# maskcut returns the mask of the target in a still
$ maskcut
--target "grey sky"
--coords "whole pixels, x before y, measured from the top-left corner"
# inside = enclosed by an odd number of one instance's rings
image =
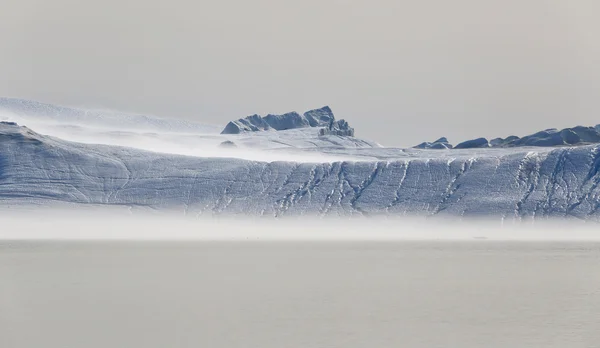
[[[230,1],[74,0],[3,0],[0,15],[0,95],[27,98],[68,105],[102,107],[224,124],[230,119],[257,113],[279,113],[330,105],[338,117],[347,119],[356,129],[357,136],[372,139],[387,145],[409,145],[447,135],[453,143],[477,136],[523,135],[542,128],[600,124],[600,25],[598,21],[599,0],[379,0]]]

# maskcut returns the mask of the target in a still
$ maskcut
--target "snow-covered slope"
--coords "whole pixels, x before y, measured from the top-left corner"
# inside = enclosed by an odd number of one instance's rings
[[[37,204],[111,205],[176,210],[192,215],[241,214],[280,216],[305,214],[324,215],[356,215],[411,214],[417,215],[490,216],[506,219],[536,217],[572,217],[596,221],[600,219],[600,145],[553,148],[523,148],[443,151],[372,148],[356,148],[354,154],[361,156],[366,160],[327,162],[255,161],[227,158],[204,158],[155,153],[122,147],[79,144],[41,135],[27,128],[3,122],[0,126],[0,205],[4,207]]]
[[[167,119],[144,115],[126,113],[109,110],[83,109],[60,106],[23,99],[0,97],[0,121],[11,121],[26,125],[31,128],[37,127],[60,128],[72,129],[77,127],[96,128],[106,130],[140,132],[183,133],[214,134],[219,132],[219,126],[203,124],[174,119]]]
[[[216,126],[150,116],[128,114],[111,111],[87,110],[52,105],[26,100],[10,98],[0,98],[0,121],[15,122],[34,130],[38,133],[70,141],[89,144],[99,144],[129,147],[156,152],[191,156],[240,158],[252,160],[329,161],[354,158],[343,151],[335,151],[335,155],[324,154],[329,150],[381,147],[377,143],[357,138],[337,135],[336,131],[324,136],[319,136],[319,131],[324,127],[311,127],[276,131],[220,135],[222,126]],[[330,108],[323,108],[307,112],[303,116],[313,120],[334,118]],[[232,141],[236,146],[224,151],[220,144]]]

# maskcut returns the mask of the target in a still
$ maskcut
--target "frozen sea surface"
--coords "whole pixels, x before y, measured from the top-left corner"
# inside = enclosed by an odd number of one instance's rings
[[[443,241],[347,242],[174,242],[8,241],[0,241],[0,347],[99,347],[278,347],[600,347],[600,244],[592,242],[497,242],[482,240],[458,242]]]

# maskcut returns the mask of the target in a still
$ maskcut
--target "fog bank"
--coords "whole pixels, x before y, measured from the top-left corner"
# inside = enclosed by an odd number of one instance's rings
[[[47,239],[52,240],[135,240],[262,241],[389,241],[416,240],[467,240],[482,241],[487,240],[514,241],[600,241],[597,224],[568,220],[507,221],[469,219],[463,220],[438,218],[432,219],[405,217],[391,218],[324,218],[308,216],[274,219],[230,216],[226,217],[194,218],[172,213],[131,212],[117,209],[63,210],[42,209],[34,210],[13,211],[0,217],[1,230],[0,239],[7,240]]]

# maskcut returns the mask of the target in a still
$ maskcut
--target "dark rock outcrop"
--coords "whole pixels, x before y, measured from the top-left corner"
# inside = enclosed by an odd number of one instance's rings
[[[249,116],[245,118],[234,121],[229,122],[221,133],[222,134],[237,134],[245,132],[252,132],[270,129],[270,125],[259,115],[255,114],[256,115]]]
[[[528,146],[535,147],[545,147],[566,146],[583,145],[600,143],[600,124],[593,127],[578,126],[571,128],[567,128],[560,130],[554,128],[545,130],[520,138],[517,136],[510,136],[506,138],[496,138],[489,141],[484,138],[479,138],[462,142],[454,147],[456,149],[481,148],[494,147],[498,148],[515,147],[524,147]],[[413,147],[423,149],[447,149],[452,147],[448,142],[446,138],[441,138],[434,142],[425,142]]]
[[[237,146],[234,142],[227,140],[228,141],[224,141],[219,144],[219,147],[224,148],[236,148]]]
[[[269,114],[262,119],[272,128],[277,131],[291,129],[308,127],[309,123],[307,119],[295,112],[292,112],[281,115],[275,115]]]
[[[292,112],[281,115],[276,115],[270,114],[263,117],[256,114],[245,118],[229,122],[220,134],[238,134],[248,132],[252,132],[273,130],[278,131],[301,128],[312,127],[323,127],[319,132],[320,135],[329,135],[350,136],[354,136],[354,129],[350,127],[345,120],[336,120],[331,109],[327,105],[325,107],[308,111],[301,115],[296,112]]]
[[[443,137],[433,142],[424,142],[420,144],[413,147],[413,148],[424,149],[451,149],[454,147],[448,142],[447,138]]]
[[[576,126],[578,127],[568,128],[562,130],[552,129],[548,129],[516,140],[508,145],[513,146],[552,146],[571,145],[595,143],[600,143],[600,133],[598,127],[588,127]]]
[[[509,146],[515,142],[516,141],[520,139],[519,137],[515,136],[510,136],[506,138],[499,138],[491,139],[489,143],[491,147],[504,147]]]
[[[331,120],[328,126],[324,128],[320,129],[319,134],[321,136],[329,135],[346,136],[354,136],[354,128],[350,127],[347,121],[341,120],[335,121]]]
[[[304,113],[304,116],[307,120],[311,128],[312,127],[316,127],[329,125],[331,121],[335,120],[332,110],[327,106],[317,109],[308,111]]]
[[[458,149],[462,149],[479,148],[483,148],[490,147],[490,145],[487,139],[483,138],[479,138],[471,140],[470,140],[460,143],[453,148]]]

